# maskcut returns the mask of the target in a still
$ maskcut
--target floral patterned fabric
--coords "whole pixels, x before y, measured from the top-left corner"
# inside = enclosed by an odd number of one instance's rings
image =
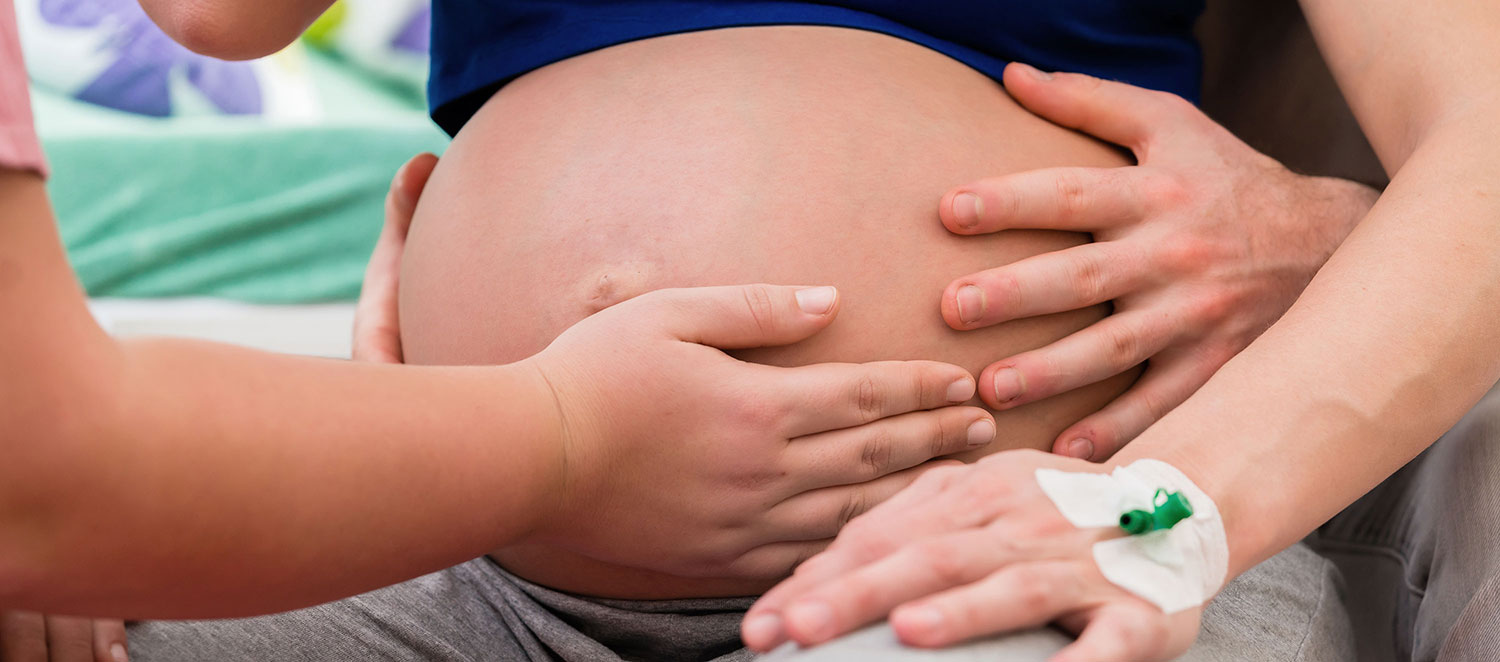
[[[170,39],[149,19],[136,0],[18,0],[23,35],[36,82],[83,101],[138,114],[163,117],[181,113],[179,106],[188,101],[218,114],[261,115],[264,106],[262,87],[252,63],[223,61],[195,54]]]

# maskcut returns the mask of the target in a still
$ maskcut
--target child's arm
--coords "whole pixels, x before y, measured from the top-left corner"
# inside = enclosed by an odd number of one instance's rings
[[[195,52],[228,60],[246,60],[272,54],[293,41],[326,10],[335,0],[259,0],[252,2],[237,0],[140,0],[141,6],[169,36]]]
[[[214,617],[282,610],[342,597],[460,562],[538,531],[564,541],[641,520],[659,520],[679,530],[657,532],[682,544],[653,552],[655,561],[701,567],[707,560],[785,568],[826,543],[807,536],[851,504],[874,504],[922,472],[901,469],[966,447],[966,427],[987,414],[969,407],[896,415],[968,400],[974,380],[958,367],[926,362],[780,368],[742,363],[699,343],[733,347],[796,342],[830,323],[839,303],[815,290],[753,286],[655,292],[617,306],[576,325],[538,356],[502,367],[410,367],[298,358],[180,339],[115,342],[92,321],[64,257],[39,176],[0,169],[0,606],[0,608],[149,617]],[[797,500],[809,487],[746,478],[746,474],[807,476],[815,465],[835,470],[815,503]],[[885,439],[905,464],[868,483],[865,446]],[[599,503],[610,503],[620,522],[574,528]],[[846,452],[798,453],[802,437]]]
[[[712,563],[786,568],[821,545],[827,522],[872,504],[915,478],[911,465],[966,447],[965,427],[988,414],[968,407],[899,415],[972,397],[973,379],[957,367],[929,363],[783,368],[743,364],[699,343],[736,347],[796,342],[827,325],[838,312],[833,291],[751,286],[656,293],[638,298],[578,324],[538,356],[510,366],[458,368],[382,366],[280,356],[206,343],[175,340],[116,342],[95,324],[67,264],[45,193],[10,0],[0,0],[0,609],[163,617],[242,615],[303,606],[391,583],[479,555],[538,530],[566,543],[581,535],[623,534],[633,520],[654,519],[667,548],[639,550],[660,566],[702,568]],[[884,442],[893,459],[884,475],[870,481],[867,450]],[[580,527],[598,503],[612,504],[612,519]],[[815,467],[828,484],[802,485]]]

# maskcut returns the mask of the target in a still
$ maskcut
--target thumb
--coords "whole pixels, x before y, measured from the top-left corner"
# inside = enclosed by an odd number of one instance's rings
[[[430,153],[422,153],[413,157],[398,170],[391,183],[388,201],[394,205],[394,210],[387,209],[387,223],[404,238],[413,217],[416,205],[438,162],[438,157]]]
[[[681,340],[726,349],[740,349],[791,344],[810,337],[831,323],[839,307],[838,291],[832,287],[800,287],[757,284],[753,285],[673,289],[654,292],[632,301],[660,308],[661,314],[646,314],[648,318],[661,320],[666,332]]]
[[[1189,102],[1177,95],[1075,73],[1047,73],[1020,62],[1012,62],[1004,71],[1003,78],[1006,90],[1026,109],[1049,121],[1131,149],[1140,157],[1143,149],[1167,130],[1200,115],[1199,111]]]

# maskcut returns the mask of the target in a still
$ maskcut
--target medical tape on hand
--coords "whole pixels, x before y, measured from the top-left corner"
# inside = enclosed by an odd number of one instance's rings
[[[1223,584],[1227,572],[1228,550],[1222,518],[1214,502],[1183,473],[1164,461],[1145,459],[1115,469],[1111,474],[1068,472],[1050,469],[1038,469],[1035,476],[1042,490],[1072,524],[1080,528],[1119,527],[1121,514],[1131,509],[1152,510],[1157,489],[1181,493],[1191,505],[1193,514],[1170,528],[1098,542],[1093,547],[1094,558],[1106,580],[1154,604],[1168,614],[1205,604]]]

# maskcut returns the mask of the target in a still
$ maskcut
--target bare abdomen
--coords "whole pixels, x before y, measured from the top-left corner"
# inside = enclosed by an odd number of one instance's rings
[[[939,317],[939,293],[955,277],[1088,240],[1081,234],[1012,231],[979,238],[952,237],[937,220],[936,204],[945,189],[983,177],[1058,165],[1121,165],[1125,160],[1113,149],[1038,119],[1020,108],[991,80],[942,55],[885,35],[839,28],[780,26],[698,32],[629,43],[549,65],[503,88],[464,128],[443,158],[420,202],[404,258],[400,309],[405,356],[413,363],[475,364],[512,362],[543,349],[560,331],[595,310],[654,288],[758,282],[839,286],[844,302],[832,328],[797,346],[740,353],[749,360],[786,365],[825,361],[936,359],[979,370],[994,359],[1045,344],[1104,316],[1104,307],[961,333],[950,330]],[[754,593],[775,582],[665,577],[603,564],[551,548],[520,546],[494,554],[514,573],[568,591],[618,597],[654,598]],[[1000,434],[992,448],[1047,448],[1063,428],[1095,410],[1126,385],[1128,376],[996,415]]]

